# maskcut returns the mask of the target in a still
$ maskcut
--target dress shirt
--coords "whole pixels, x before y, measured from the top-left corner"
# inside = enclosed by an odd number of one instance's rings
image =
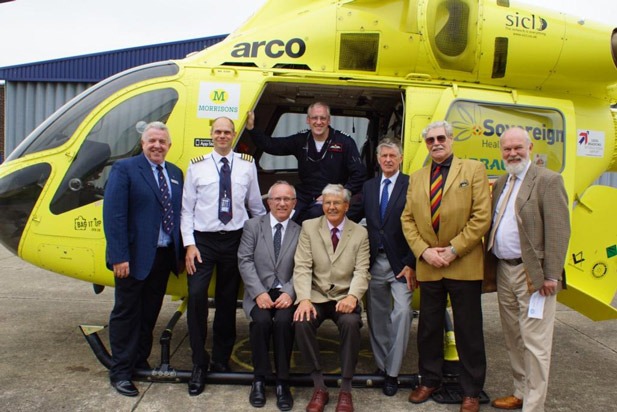
[[[270,224],[272,231],[273,238],[276,231],[275,225],[279,223],[282,225],[281,234],[281,245],[283,244],[283,240],[286,232],[287,226],[289,222],[289,218],[283,221],[279,222],[272,214],[273,213],[269,213],[270,220]]]
[[[385,179],[389,179],[391,183],[388,187],[388,199],[392,199],[392,194],[396,181],[396,180],[400,173],[400,171],[397,171],[394,175],[388,178],[383,175],[382,173],[382,176],[380,186],[379,198],[379,202],[381,202],[382,193],[383,189],[384,181]]]
[[[181,230],[184,246],[195,245],[193,231],[205,232],[234,231],[242,228],[250,213],[252,217],[265,215],[266,211],[262,199],[258,183],[257,170],[253,160],[245,160],[241,154],[230,152],[227,156],[231,170],[232,190],[232,204],[233,218],[228,224],[224,224],[218,219],[219,197],[219,175],[222,164],[220,155],[214,151],[207,155],[192,161],[187,170],[183,194],[181,222]]]
[[[347,218],[345,217],[341,223],[337,226],[336,227],[338,230],[336,234],[339,240],[340,240],[344,227],[345,223]],[[330,232],[331,234],[332,230],[335,226],[334,226],[327,220],[326,220]]]
[[[521,250],[517,219],[515,208],[515,202],[522,183],[529,168],[530,162],[528,162],[526,168],[520,173],[515,175],[513,182],[514,185],[505,210],[495,234],[494,244],[492,250],[496,257],[502,259],[515,259],[521,257]],[[509,178],[502,191],[493,216],[493,224],[494,224],[499,210],[511,183]]]
[[[161,222],[157,244],[157,247],[165,247],[171,244],[171,238],[169,234],[165,233],[162,226],[162,222]],[[161,163],[162,169],[163,174],[168,184],[170,200],[172,195],[170,179],[166,167],[165,162]],[[147,160],[151,168],[154,178],[158,186],[158,172],[157,167],[158,165],[152,162],[146,157]]]

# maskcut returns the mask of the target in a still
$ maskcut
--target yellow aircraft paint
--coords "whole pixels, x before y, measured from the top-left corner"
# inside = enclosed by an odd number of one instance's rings
[[[113,286],[113,275],[105,268],[105,241],[102,225],[102,193],[112,162],[138,153],[139,125],[158,119],[169,125],[173,143],[167,159],[185,169],[191,159],[210,152],[209,128],[214,117],[229,116],[241,133],[248,110],[255,110],[259,126],[271,130],[284,114],[303,114],[310,103],[320,99],[330,104],[335,116],[365,120],[368,149],[384,134],[402,135],[404,150],[403,170],[409,174],[422,166],[428,157],[419,133],[430,121],[445,119],[455,126],[455,152],[458,157],[479,159],[492,179],[504,172],[497,136],[512,125],[526,127],[534,141],[534,162],[562,173],[571,202],[573,234],[566,269],[569,287],[558,299],[594,320],[617,318],[617,311],[611,304],[617,289],[617,227],[611,208],[617,199],[616,188],[590,186],[604,171],[617,171],[616,115],[609,107],[617,101],[617,36],[614,28],[577,20],[563,14],[516,4],[505,0],[318,0],[304,1],[272,0],[223,42],[184,59],[132,69],[100,83],[66,105],[32,133],[0,167],[0,241],[25,260],[54,272],[100,285]],[[170,278],[167,293],[177,297],[186,296],[186,275]],[[267,181],[279,177],[294,178],[294,172],[262,170],[260,176],[262,193],[268,189]],[[240,133],[235,150],[256,154],[249,138]]]

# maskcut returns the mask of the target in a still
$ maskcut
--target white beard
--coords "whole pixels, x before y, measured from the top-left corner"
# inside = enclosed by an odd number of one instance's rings
[[[514,164],[510,164],[506,162],[505,165],[506,171],[510,174],[514,175],[518,175],[519,174],[525,170],[529,162],[529,161],[528,157],[527,159],[523,158],[521,162]]]

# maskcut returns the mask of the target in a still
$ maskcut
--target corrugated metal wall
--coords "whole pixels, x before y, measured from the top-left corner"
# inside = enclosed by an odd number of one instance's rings
[[[59,108],[71,99],[94,84],[92,83],[66,83],[44,82],[6,82],[5,87],[6,100],[5,115],[5,158],[42,122]]]

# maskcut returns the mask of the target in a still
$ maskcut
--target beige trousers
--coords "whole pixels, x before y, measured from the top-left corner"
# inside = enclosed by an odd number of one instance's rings
[[[545,298],[543,319],[528,318],[528,313],[530,298],[526,276],[523,264],[512,266],[499,259],[497,269],[497,288],[501,321],[507,350],[510,358],[513,376],[514,390],[514,396],[523,400],[523,412],[543,412],[548,385],[556,304],[556,295],[550,296]]]

